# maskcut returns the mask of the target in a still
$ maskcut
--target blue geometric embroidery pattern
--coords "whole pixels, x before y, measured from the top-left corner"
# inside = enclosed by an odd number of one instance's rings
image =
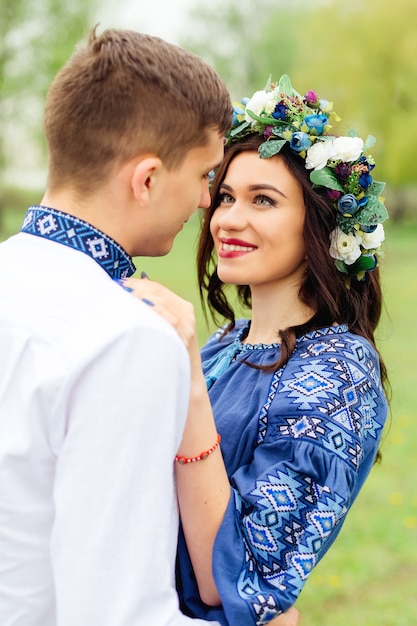
[[[282,435],[291,437],[296,439],[304,436],[313,439],[317,439],[323,437],[326,433],[326,429],[322,426],[323,420],[319,418],[315,418],[308,415],[303,415],[299,418],[285,418],[286,424],[280,427],[280,432]]]
[[[131,276],[136,270],[130,257],[120,245],[107,235],[80,219],[54,209],[38,206],[30,206],[27,212],[20,231],[52,240],[85,253],[92,258],[113,278],[123,278]]]
[[[258,430],[257,443],[260,444],[264,439],[267,431],[268,419],[268,412],[274,398],[276,394],[285,366],[275,372],[272,379],[267,399],[260,412],[258,420]]]
[[[372,360],[360,342],[347,342],[337,336],[348,331],[346,324],[313,331],[297,339],[297,346],[304,349],[299,356],[309,362],[304,367],[280,388],[280,392],[286,392],[299,405],[299,409],[310,410],[314,407],[329,418],[338,422],[345,428],[357,434],[366,431],[375,439],[378,426],[373,421],[376,394],[372,390],[372,382],[381,388],[380,379]],[[302,416],[298,418],[288,418],[286,427],[280,429],[281,434],[297,437],[304,436],[317,439],[324,437],[325,429],[320,418],[313,419]],[[275,372],[272,378],[267,400],[260,410],[257,444],[263,443],[266,435],[268,422],[268,411],[277,392],[285,366]],[[341,451],[342,446],[351,450],[352,438],[339,432],[334,440],[334,449]],[[356,468],[360,455],[352,455],[351,451],[341,455],[345,460],[350,459]],[[343,351],[351,361],[344,361],[328,356]],[[352,356],[360,362],[366,365],[366,374],[355,366],[352,361]],[[322,337],[324,341],[308,341]],[[311,357],[320,357],[316,359],[313,363]],[[327,368],[330,363],[333,368]]]
[[[293,399],[293,404],[299,409],[304,411],[310,410],[315,406],[321,406],[326,399],[331,395],[339,397],[342,381],[331,374],[328,369],[328,365],[329,359],[321,361],[318,359],[300,366],[299,372],[294,372],[292,378],[283,382],[282,389],[284,393],[288,393],[288,397]]]
[[[357,469],[363,453],[362,448],[365,438],[369,436],[376,439],[381,426],[374,420],[377,410],[376,391],[374,387],[374,380],[380,380],[371,359],[359,342],[346,342],[338,338],[328,337],[325,341],[306,346],[299,356],[301,363],[292,369],[291,376],[281,380],[279,388],[280,397],[286,396],[292,408],[287,409],[290,415],[282,415],[277,426],[277,435],[292,438],[305,438],[317,441]],[[262,424],[259,430],[264,439],[267,430],[269,402],[269,397],[262,410]],[[358,368],[357,361],[362,362],[363,369]],[[274,386],[274,396],[278,391],[278,386]],[[340,357],[341,351],[345,356],[345,360]],[[356,358],[356,364],[352,359],[352,354]],[[338,351],[338,356],[331,356]]]
[[[338,494],[332,493],[329,487],[317,485],[309,476],[301,476],[288,468],[284,471],[275,470],[275,474],[267,475],[266,480],[259,480],[250,494],[252,505],[248,505],[235,494],[236,508],[241,517],[241,527],[244,534],[245,554],[245,566],[238,579],[238,593],[246,600],[250,600],[257,626],[261,626],[282,610],[273,594],[267,595],[261,585],[263,581],[295,599],[319,558],[325,541],[340,523],[347,511],[346,504]]]
[[[297,339],[293,355],[284,368],[274,372],[260,371],[247,365],[265,365],[270,354],[253,351],[242,366],[240,349],[231,356],[229,368],[223,373],[223,383],[214,385],[210,393],[221,430],[225,433],[242,426],[244,444],[237,450],[233,437],[224,437],[223,450],[230,474],[233,497],[219,533],[219,541],[213,552],[215,571],[227,617],[228,606],[233,607],[234,622],[244,624],[250,611],[249,623],[262,625],[293,604],[311,571],[337,536],[344,519],[371,467],[386,416],[386,404],[379,376],[378,354],[366,340],[352,334],[345,325],[315,331]],[[251,345],[242,343],[242,325],[247,332],[248,321],[238,319],[230,334],[219,333],[204,350],[205,360],[218,354],[237,339],[240,347]],[[197,592],[194,584],[190,586],[188,598],[194,602]],[[237,370],[241,375],[241,386],[232,384]],[[280,354],[276,349],[271,355],[274,361]]]
[[[326,397],[328,391],[334,388],[333,382],[328,380],[318,372],[307,371],[306,373],[288,383],[288,388],[295,390],[296,394],[295,397],[312,397],[317,398],[322,397]],[[310,408],[309,402],[305,402],[303,406],[305,409]],[[317,399],[313,400],[317,402]]]

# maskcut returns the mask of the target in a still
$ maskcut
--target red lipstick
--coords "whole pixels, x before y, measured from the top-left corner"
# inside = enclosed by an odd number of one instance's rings
[[[251,243],[235,238],[220,238],[221,245],[217,255],[222,258],[234,258],[243,256],[252,252],[258,248]]]

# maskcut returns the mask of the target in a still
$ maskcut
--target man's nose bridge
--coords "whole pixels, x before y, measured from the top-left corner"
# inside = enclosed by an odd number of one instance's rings
[[[204,181],[202,184],[202,188],[201,193],[200,202],[199,206],[202,208],[207,208],[210,206],[211,202],[210,192],[209,188],[208,181]]]

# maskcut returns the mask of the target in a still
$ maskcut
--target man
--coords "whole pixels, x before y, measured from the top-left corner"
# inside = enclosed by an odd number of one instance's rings
[[[159,39],[130,31],[110,30],[99,35],[94,31],[59,73],[50,87],[45,108],[45,132],[49,154],[48,185],[40,204],[29,208],[21,232],[0,246],[0,625],[5,626],[183,626],[204,623],[184,617],[179,610],[173,575],[178,518],[172,465],[186,418],[189,388],[189,365],[186,351],[176,333],[145,304],[130,297],[114,280],[133,274],[132,256],[167,254],[178,232],[196,208],[209,206],[208,174],[223,156],[223,136],[230,124],[232,109],[226,87],[213,70],[198,58]]]

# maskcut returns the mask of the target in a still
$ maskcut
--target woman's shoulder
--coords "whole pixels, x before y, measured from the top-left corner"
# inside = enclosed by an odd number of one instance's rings
[[[321,328],[310,332],[297,339],[297,343],[296,352],[300,358],[305,359],[309,357],[339,355],[357,362],[363,362],[366,360],[370,360],[378,362],[379,358],[376,349],[367,339],[352,332],[348,328],[347,324],[342,324]]]
[[[298,339],[296,348],[282,372],[277,392],[268,415],[268,437],[275,440],[277,436],[316,443],[348,460],[354,450],[354,466],[358,466],[358,455],[364,446],[368,450],[375,450],[387,416],[387,404],[381,380],[378,355],[370,341],[349,331],[345,324],[313,331]]]
[[[326,379],[330,376],[338,377],[342,380],[346,377],[348,370],[353,381],[366,377],[377,388],[382,391],[379,356],[375,348],[370,341],[363,337],[351,332],[345,324],[341,324],[312,331],[297,339],[297,345],[286,367],[287,372],[284,377],[296,375],[297,377],[303,372],[314,371],[322,374]]]

